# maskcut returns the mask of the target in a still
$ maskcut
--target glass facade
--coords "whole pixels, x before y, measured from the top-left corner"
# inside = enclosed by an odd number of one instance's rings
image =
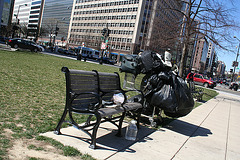
[[[71,14],[73,2],[73,0],[45,0],[44,8],[43,12],[42,21],[41,27],[45,30],[45,35],[42,36],[42,38],[44,38],[49,41],[49,35],[55,35],[56,29],[56,27],[59,28],[58,33],[56,37],[56,40],[61,40],[62,36],[64,38],[62,39],[67,39],[67,37],[69,25]]]
[[[8,23],[10,10],[10,6],[11,0],[1,0],[0,5],[0,20],[1,18],[0,26],[2,25],[6,26]]]

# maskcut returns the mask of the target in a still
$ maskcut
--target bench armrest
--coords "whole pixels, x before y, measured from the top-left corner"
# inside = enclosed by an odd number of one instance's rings
[[[126,94],[128,92],[137,92],[141,94],[139,94],[140,98],[141,98],[139,103],[143,104],[144,95],[142,91],[137,89],[132,89],[130,90],[124,90],[124,94]]]

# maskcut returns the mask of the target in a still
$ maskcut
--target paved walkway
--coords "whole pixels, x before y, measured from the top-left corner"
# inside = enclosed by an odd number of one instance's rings
[[[89,148],[89,137],[82,132],[72,127],[66,128],[61,130],[64,135],[55,135],[51,132],[42,134],[57,140],[66,145],[72,146],[78,149],[82,153],[87,153],[97,159],[120,160],[120,159],[129,160],[135,159],[136,160],[153,160],[157,159],[166,160],[203,160],[201,159],[210,160],[240,160],[240,151],[239,147],[240,143],[240,129],[239,125],[240,119],[240,97],[228,94],[220,93],[217,97],[203,104],[199,107],[193,110],[189,115],[180,118],[174,121],[167,126],[157,131],[143,127],[142,126],[138,133],[138,140],[135,142],[125,140],[124,137],[119,138],[114,136],[116,132],[115,130],[111,130],[112,126],[107,123],[103,124],[99,130],[97,142],[99,149],[93,150]]]

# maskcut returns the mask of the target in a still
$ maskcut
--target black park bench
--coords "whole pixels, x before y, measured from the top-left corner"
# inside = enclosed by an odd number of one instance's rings
[[[122,124],[125,117],[126,113],[131,112],[135,112],[135,118],[137,121],[138,128],[143,105],[142,106],[142,102],[128,102],[126,94],[129,91],[122,90],[121,85],[120,78],[118,73],[107,73],[95,71],[89,71],[68,69],[67,67],[63,67],[61,71],[65,73],[66,83],[66,99],[65,108],[61,118],[54,132],[56,134],[61,134],[60,129],[63,122],[67,122],[86,133],[91,137],[91,141],[90,148],[96,149],[96,142],[97,132],[100,124],[107,121],[118,127],[117,128],[118,130],[116,136],[121,136]],[[118,93],[122,93],[124,96],[124,102],[119,105],[114,104],[112,100],[114,94]],[[84,115],[88,116],[85,123],[79,125],[74,118],[73,113]],[[139,92],[142,96],[142,91],[132,90],[130,91]],[[65,120],[68,113],[70,121]],[[95,120],[91,119],[95,116]]]

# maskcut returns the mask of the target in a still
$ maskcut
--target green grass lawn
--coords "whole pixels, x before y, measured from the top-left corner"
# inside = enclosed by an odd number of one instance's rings
[[[88,70],[92,70],[94,69],[103,72],[119,72],[118,68],[72,60],[37,53],[16,51],[14,52],[0,50],[0,62],[1,66],[0,73],[0,118],[0,159],[5,159],[7,149],[11,148],[14,139],[24,138],[28,138],[30,139],[35,138],[39,140],[45,139],[47,141],[52,144],[56,143],[51,140],[47,140],[42,137],[38,137],[39,133],[42,133],[54,130],[63,111],[65,103],[65,79],[64,75],[61,71],[61,67],[65,66],[71,69]],[[89,157],[85,155],[80,155],[80,153],[75,153],[74,149],[67,147],[64,148],[62,145],[57,143],[57,147],[66,150],[66,155],[79,155],[84,159],[88,159]],[[216,91],[203,96],[203,100],[208,100],[216,95]],[[10,138],[4,135],[5,129],[10,129],[12,132],[12,137]],[[79,118],[80,122],[86,118]],[[120,74],[122,81],[123,79],[123,74]]]

